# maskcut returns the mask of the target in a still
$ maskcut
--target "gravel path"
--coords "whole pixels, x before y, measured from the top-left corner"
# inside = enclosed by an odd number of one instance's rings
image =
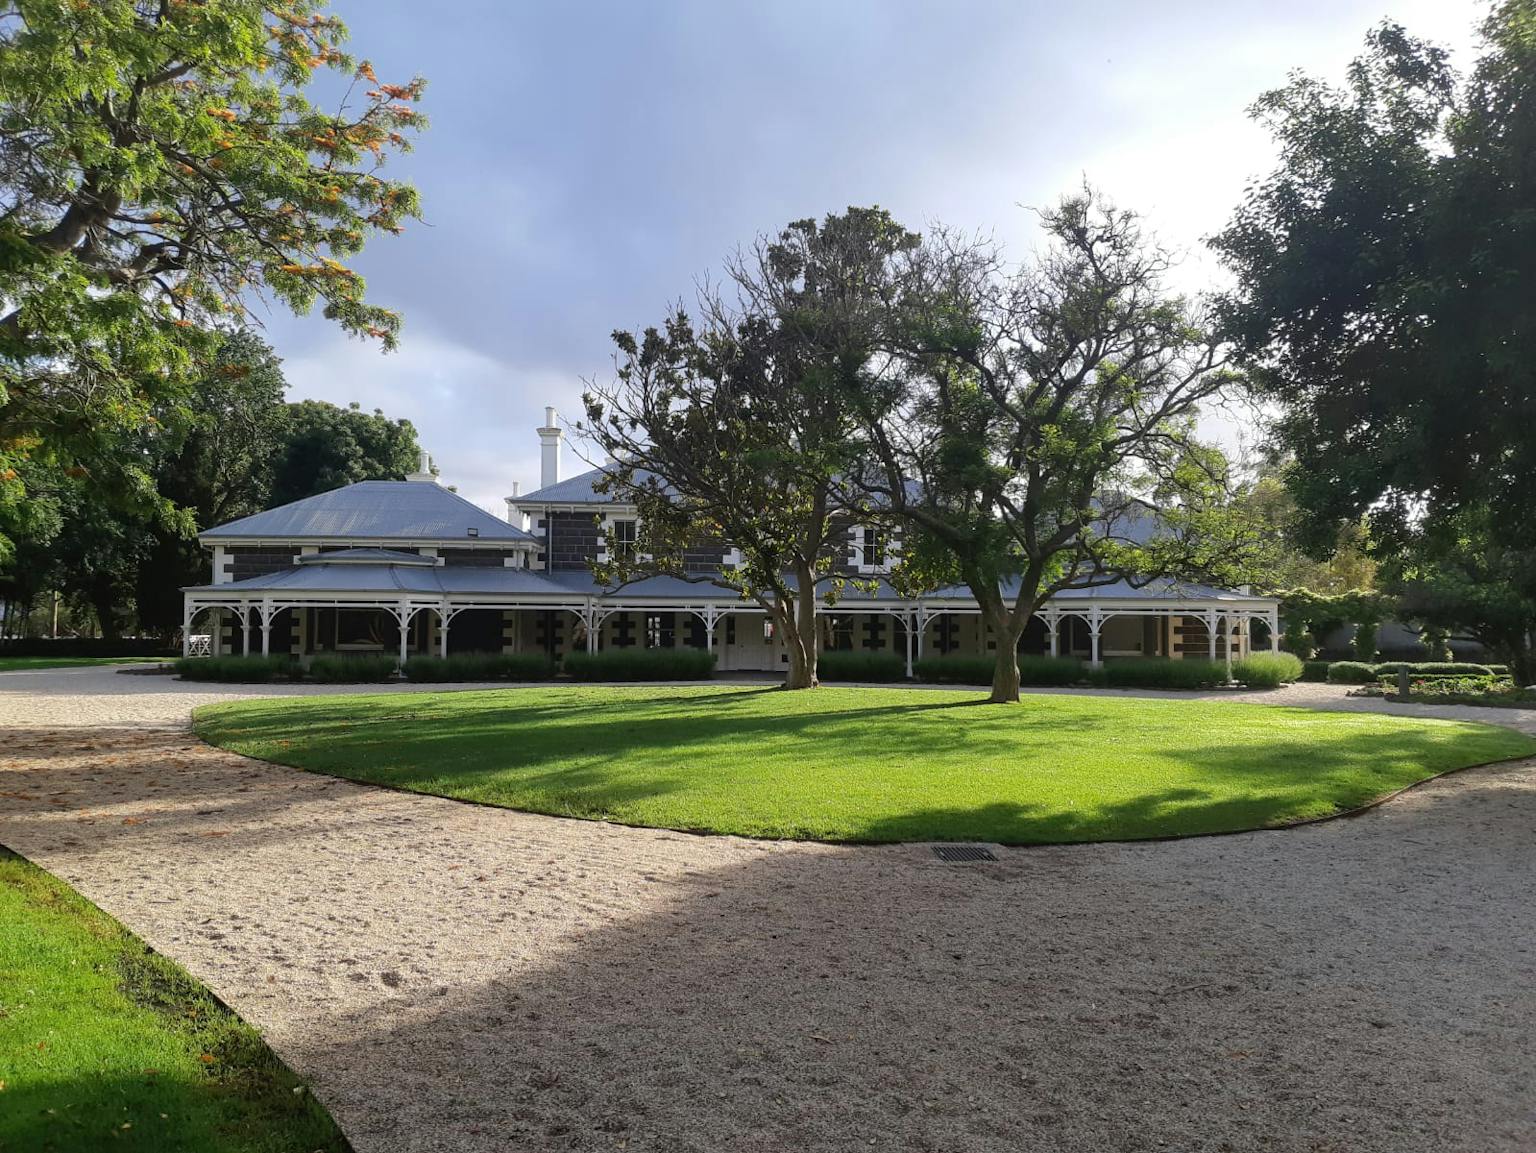
[[[0,840],[70,882],[208,983],[310,1079],[361,1151],[590,1149],[689,1150],[1273,1150],[1489,1153],[1536,1148],[1536,761],[1469,771],[1415,790],[1365,816],[1287,831],[1162,843],[1000,851],[997,864],[942,865],[920,846],[850,849],[635,830],[547,818],[379,790],[246,760],[196,743],[184,730],[189,704],[247,693],[90,669],[0,675]],[[1359,708],[1325,686],[1304,686],[1265,700]]]

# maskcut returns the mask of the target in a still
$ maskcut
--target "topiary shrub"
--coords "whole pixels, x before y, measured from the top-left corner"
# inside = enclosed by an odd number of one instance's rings
[[[1352,661],[1336,661],[1330,665],[1327,675],[1328,683],[1337,684],[1366,684],[1373,683],[1377,676],[1374,665]]]
[[[1225,663],[1205,660],[1174,660],[1163,658],[1109,660],[1100,669],[1088,671],[1090,682],[1097,686],[1116,688],[1146,688],[1188,690],[1215,687],[1226,682],[1227,676]]]
[[[375,683],[393,679],[397,670],[397,660],[393,655],[371,654],[349,655],[318,655],[312,658],[308,671],[310,678],[319,683]]]
[[[587,682],[610,681],[654,681],[707,679],[713,676],[715,657],[713,653],[691,648],[665,649],[628,648],[607,650],[595,653],[575,652],[565,655],[563,663],[564,671],[575,680]]]
[[[1272,688],[1299,680],[1304,672],[1303,662],[1293,654],[1281,652],[1259,652],[1233,662],[1232,673],[1234,679],[1250,687],[1261,688]]]
[[[277,655],[223,656],[178,659],[174,666],[179,677],[184,680],[229,683],[266,683],[278,680],[294,680],[301,676],[303,670],[295,658],[286,654]]]
[[[552,659],[541,653],[467,653],[450,655],[446,658],[430,656],[409,657],[401,669],[407,680],[423,683],[469,682],[502,680],[533,681],[550,679],[555,675],[556,667]]]
[[[1304,661],[1302,674],[1299,679],[1304,682],[1325,682],[1331,662],[1327,661]]]
[[[891,653],[854,651],[825,651],[818,656],[818,679],[829,681],[895,682],[906,678],[904,657]]]

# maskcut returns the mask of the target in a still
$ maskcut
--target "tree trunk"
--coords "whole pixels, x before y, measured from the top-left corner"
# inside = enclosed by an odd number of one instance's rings
[[[808,566],[796,563],[795,572],[798,587],[796,595],[791,603],[786,604],[782,598],[776,601],[775,627],[782,632],[789,659],[789,667],[783,687],[787,689],[805,689],[817,687],[817,646],[814,584]]]

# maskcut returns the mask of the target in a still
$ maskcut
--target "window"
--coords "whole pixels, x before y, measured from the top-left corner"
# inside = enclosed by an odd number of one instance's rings
[[[862,564],[868,567],[882,567],[885,563],[885,544],[882,533],[874,526],[863,527]]]
[[[645,619],[646,648],[673,648],[675,636],[675,614],[669,613],[648,614]]]
[[[828,624],[828,638],[827,647],[832,651],[851,651],[854,646],[854,622],[851,615],[834,615],[827,618]]]
[[[617,520],[612,522],[607,538],[607,552],[611,558],[627,558],[633,556],[636,540],[636,522],[632,520]]]

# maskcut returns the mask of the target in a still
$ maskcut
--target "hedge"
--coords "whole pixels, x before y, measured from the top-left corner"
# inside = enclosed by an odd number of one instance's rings
[[[993,657],[974,657],[950,656],[922,659],[914,663],[914,673],[918,680],[936,683],[991,685],[997,663]],[[1021,684],[1028,686],[1065,686],[1082,682],[1087,677],[1084,662],[1074,658],[1020,656],[1018,660]]]
[[[13,638],[0,642],[0,656],[33,657],[81,657],[178,656],[179,649],[168,648],[164,641],[157,638]]]
[[[1337,661],[1330,665],[1327,675],[1328,684],[1364,684],[1373,683],[1376,678],[1375,666],[1368,663],[1348,661]]]
[[[555,676],[556,666],[552,659],[541,653],[469,653],[451,655],[445,658],[433,656],[415,656],[408,658],[401,670],[409,681],[427,683],[464,682],[499,680],[530,681],[546,680]]]
[[[1300,679],[1304,671],[1303,662],[1293,654],[1281,652],[1259,652],[1234,661],[1232,667],[1232,675],[1234,679],[1250,687],[1259,688],[1273,688]]]
[[[609,681],[651,681],[707,679],[713,675],[715,657],[713,653],[691,648],[665,649],[628,648],[607,650],[594,653],[576,652],[565,655],[563,669],[575,680],[588,682]]]
[[[901,656],[891,653],[835,650],[822,652],[818,658],[818,679],[827,681],[892,682],[905,679],[905,661]]]
[[[1374,665],[1377,675],[1394,674],[1400,671],[1406,671],[1413,675],[1440,675],[1482,677],[1495,675],[1492,666],[1465,662],[1382,662]]]
[[[265,683],[277,680],[298,680],[304,671],[295,658],[285,655],[222,656],[177,659],[174,666],[176,673],[185,680],[231,683]]]
[[[358,654],[354,655],[318,655],[312,658],[308,671],[311,679],[321,683],[371,683],[389,680],[395,676],[398,668],[397,658],[391,655],[377,654]]]
[[[1213,687],[1226,683],[1227,675],[1225,663],[1205,660],[1173,660],[1162,658],[1142,658],[1106,662],[1101,668],[1089,671],[1089,682],[1100,687],[1123,688],[1156,688],[1189,690]]]
[[[1303,672],[1299,679],[1304,682],[1326,682],[1329,668],[1332,662],[1324,660],[1310,660],[1303,662]]]
[[[1461,677],[1492,677],[1497,675],[1493,666],[1464,662],[1387,662],[1372,664],[1359,662],[1339,661],[1329,667],[1327,678],[1330,684],[1371,684],[1380,676],[1406,671],[1411,675],[1447,675]]]

